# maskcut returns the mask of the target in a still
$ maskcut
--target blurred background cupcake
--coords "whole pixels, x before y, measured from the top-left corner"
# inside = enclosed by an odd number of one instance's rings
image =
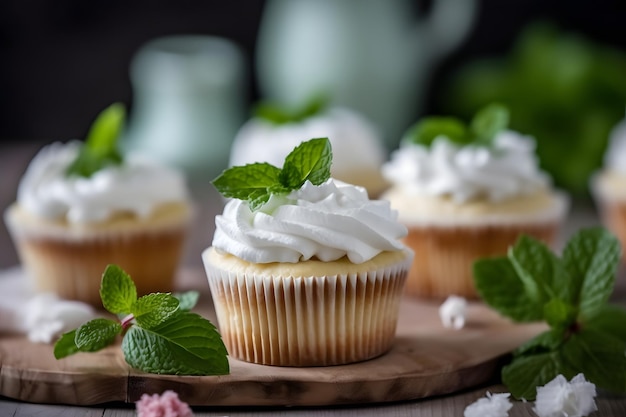
[[[117,141],[125,116],[123,105],[114,104],[101,113],[93,124],[85,143],[74,141],[47,145],[34,157],[20,181],[16,201],[5,212],[5,221],[16,245],[21,262],[36,291],[54,293],[63,298],[85,301],[97,306],[101,305],[99,293],[101,275],[108,264],[118,264],[132,276],[140,293],[171,291],[192,212],[184,178],[180,173],[137,155],[122,156],[117,149]]]
[[[365,187],[371,196],[376,196],[388,185],[381,175],[381,167],[387,156],[382,137],[375,127],[361,115],[354,111],[344,107],[329,107],[327,98],[315,97],[299,109],[290,110],[268,103],[261,103],[256,107],[255,116],[246,122],[235,136],[230,153],[230,166],[234,166],[261,161],[280,166],[289,152],[303,141],[311,138],[328,137],[332,144],[334,164],[331,169],[334,178],[349,183]]]
[[[408,227],[409,233],[404,242],[416,252],[405,291],[411,295],[432,298],[444,298],[450,295],[477,298],[472,279],[472,264],[478,258],[504,254],[522,232],[550,244],[556,243],[558,228],[565,218],[568,206],[568,199],[565,194],[552,188],[549,176],[538,168],[534,138],[507,129],[510,115],[505,107],[494,103],[478,112],[467,127],[461,120],[450,117],[431,117],[420,120],[409,130],[389,162],[384,165],[383,174],[393,185],[381,198],[389,199],[393,208],[399,211],[399,220]]]
[[[599,209],[603,221],[606,225],[620,240],[622,248],[626,247],[626,118],[613,128],[609,137],[609,145],[605,155],[603,168],[592,177],[590,184],[592,194]]]

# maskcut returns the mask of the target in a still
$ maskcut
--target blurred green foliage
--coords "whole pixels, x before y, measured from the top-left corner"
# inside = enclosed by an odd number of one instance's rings
[[[493,101],[501,102],[509,108],[511,113],[510,128],[535,137],[541,166],[552,175],[556,185],[566,189],[576,196],[588,196],[588,182],[590,174],[601,165],[610,130],[624,117],[626,102],[626,53],[593,43],[579,35],[561,32],[548,22],[534,23],[523,32],[510,53],[504,58],[476,61],[462,68],[448,81],[440,103],[446,113],[468,118],[481,107]]]

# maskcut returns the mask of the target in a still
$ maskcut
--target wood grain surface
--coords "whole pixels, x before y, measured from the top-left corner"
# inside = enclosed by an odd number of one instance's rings
[[[356,364],[328,367],[292,368],[257,365],[231,359],[231,375],[215,377],[171,376],[148,374],[129,368],[118,345],[93,353],[80,353],[58,361],[53,358],[52,346],[30,343],[24,336],[3,336],[0,342],[0,395],[29,402],[89,405],[111,402],[135,402],[144,393],[162,392],[167,389],[175,390],[183,400],[193,405],[230,406],[313,406],[374,403],[415,399],[450,393],[488,382],[499,372],[500,359],[510,351],[542,330],[541,324],[517,325],[501,318],[481,303],[469,304],[466,328],[459,330],[446,329],[440,323],[437,304],[406,298],[402,302],[396,340],[392,350],[378,358]],[[207,287],[201,272],[188,270],[179,275],[180,290]],[[202,290],[197,312],[216,322],[208,290]]]

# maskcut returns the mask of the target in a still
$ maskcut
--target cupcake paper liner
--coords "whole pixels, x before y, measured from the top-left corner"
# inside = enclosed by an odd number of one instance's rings
[[[117,264],[130,275],[136,285],[139,294],[172,291],[176,272],[184,245],[187,229],[187,220],[178,223],[179,225],[160,228],[147,227],[126,232],[118,230],[114,233],[108,230],[83,233],[78,237],[69,233],[65,236],[59,232],[49,233],[43,229],[38,232],[31,227],[22,224],[7,213],[5,219],[14,242],[20,259],[34,290],[40,292],[52,292],[64,299],[77,300],[99,307],[101,303],[99,292],[102,275],[107,265]]]
[[[559,222],[550,223],[519,225],[498,225],[443,227],[409,227],[409,233],[404,242],[415,251],[415,256],[406,285],[406,294],[412,296],[442,300],[452,295],[473,299],[478,298],[473,279],[473,263],[480,258],[499,256],[505,256],[510,246],[514,244],[521,234],[526,234],[550,245],[555,244]]]
[[[383,354],[389,350],[394,339],[401,296],[410,260],[376,270],[330,276],[291,277],[257,275],[253,273],[232,272],[216,267],[203,256],[221,333],[231,357],[259,364],[286,366],[320,366],[344,364],[366,360]]]

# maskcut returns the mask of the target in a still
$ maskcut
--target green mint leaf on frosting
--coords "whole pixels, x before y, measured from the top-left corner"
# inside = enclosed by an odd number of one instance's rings
[[[89,321],[78,328],[62,335],[55,344],[54,351],[55,358],[60,359],[79,352],[95,352],[114,343],[119,334],[123,335],[121,347],[128,364],[142,371],[161,374],[194,375],[220,375],[229,373],[228,353],[217,329],[209,320],[188,311],[196,304],[199,295],[196,290],[174,296],[166,293],[153,293],[138,298],[135,285],[130,277],[117,265],[109,265],[103,274],[100,292],[105,308],[115,315],[125,315],[118,321],[100,318]]]
[[[259,103],[254,110],[254,115],[257,117],[278,125],[283,124],[300,122],[306,119],[318,115],[328,108],[329,100],[326,95],[319,94],[314,96],[300,108],[289,108],[266,102]]]
[[[403,142],[419,144],[429,147],[439,137],[445,137],[451,142],[461,146],[468,145],[490,146],[490,145],[497,134],[508,127],[509,119],[509,110],[501,104],[493,103],[479,110],[475,115],[468,126],[462,121],[454,117],[430,116],[421,119],[408,129],[403,138]]]
[[[191,375],[220,375],[229,373],[229,364],[226,358],[227,352],[215,327],[209,322],[196,314],[188,312],[181,312],[171,319],[152,329],[145,329],[138,327],[131,328],[122,342],[122,348],[127,362],[132,366],[147,372],[156,373]]]
[[[293,150],[286,158],[279,176],[280,183],[287,189],[293,190],[298,189],[308,180],[315,185],[320,185],[330,177],[330,168],[332,161],[332,151],[330,143],[326,138],[319,138],[302,143]]]
[[[503,105],[497,103],[493,103],[477,111],[470,123],[470,127],[469,128],[475,142],[489,144],[499,131],[505,130],[508,126],[510,117],[509,110]]]
[[[543,244],[527,236],[521,236],[506,257],[479,260],[474,265],[474,277],[477,290],[486,304],[515,321],[545,321],[550,329],[524,344],[514,352],[512,362],[502,369],[502,379],[515,397],[534,400],[537,386],[545,385],[560,373],[568,379],[582,372],[589,381],[604,389],[622,393],[626,392],[626,310],[606,303],[613,290],[621,249],[617,239],[601,227],[580,230],[566,244],[561,257],[556,256]]]
[[[445,136],[452,142],[462,145],[468,143],[470,139],[465,125],[461,120],[451,117],[443,117],[434,116],[427,117],[419,121],[409,129],[405,135],[404,140],[423,145],[430,146],[437,137],[441,136]]]
[[[117,142],[122,130],[126,115],[124,106],[120,103],[114,103],[100,113],[90,128],[85,142],[81,147],[78,155],[74,161],[68,167],[66,171],[66,176],[73,176],[90,177],[96,172],[107,166],[121,164],[123,159],[117,147]]]
[[[300,144],[286,157],[282,169],[267,163],[257,163],[240,166],[232,167],[222,172],[212,183],[223,196],[247,201],[252,211],[258,210],[269,200],[272,195],[281,195],[299,189],[307,180],[318,186],[330,178],[330,169],[332,162],[332,148],[328,138],[315,138]]]

